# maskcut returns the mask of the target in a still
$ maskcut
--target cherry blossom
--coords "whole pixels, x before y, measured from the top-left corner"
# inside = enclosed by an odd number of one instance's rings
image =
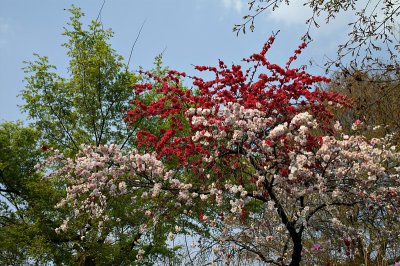
[[[155,82],[135,85],[135,98],[132,102],[132,109],[127,112],[126,122],[132,126],[140,119],[147,119],[160,127],[143,126],[134,138],[138,149],[125,153],[115,145],[94,147],[84,146],[75,159],[65,158],[56,151],[42,166],[59,165],[48,178],[62,178],[66,183],[66,197],[57,207],[75,209],[57,230],[67,230],[76,217],[89,216],[87,228],[93,220],[98,220],[97,233],[118,217],[108,217],[108,211],[114,200],[129,196],[136,211],[143,213],[144,220],[140,227],[140,234],[147,234],[152,226],[167,221],[168,213],[179,213],[179,218],[207,229],[207,236],[202,236],[202,231],[192,231],[177,219],[175,228],[166,233],[171,241],[180,233],[200,234],[202,251],[207,246],[212,247],[214,255],[210,262],[232,263],[237,259],[256,260],[277,265],[299,265],[301,261],[315,263],[314,255],[325,253],[337,258],[356,256],[358,243],[368,244],[368,229],[347,222],[358,209],[357,219],[374,219],[376,223],[385,224],[382,215],[393,217],[400,206],[400,154],[390,141],[390,137],[369,140],[361,135],[345,135],[340,124],[334,121],[331,109],[348,106],[346,98],[338,94],[322,91],[315,85],[319,82],[329,82],[327,78],[309,75],[304,68],[291,68],[293,56],[283,68],[268,61],[266,54],[275,40],[273,35],[263,47],[261,52],[243,60],[252,66],[245,70],[239,65],[228,67],[221,60],[218,67],[197,66],[196,70],[212,72],[216,78],[207,81],[199,77],[191,77],[193,89],[182,88],[181,81],[187,74],[169,70],[165,77],[147,76]],[[385,235],[395,240],[400,235],[392,228],[385,228]],[[148,103],[140,97],[150,92],[159,95]],[[145,255],[138,244],[138,261]],[[296,51],[296,57],[306,45],[302,44]],[[338,251],[334,249],[339,241],[343,248]],[[354,121],[355,128],[361,125],[362,121]]]

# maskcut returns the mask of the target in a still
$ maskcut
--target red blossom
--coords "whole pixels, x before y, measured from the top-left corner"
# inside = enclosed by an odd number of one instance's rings
[[[179,163],[187,165],[189,160],[194,166],[200,163],[197,155],[204,156],[210,156],[210,150],[218,149],[220,145],[214,142],[204,135],[200,136],[202,141],[194,143],[195,133],[205,129],[205,123],[218,129],[229,132],[230,127],[224,124],[218,114],[220,107],[225,106],[229,103],[238,103],[244,107],[254,109],[276,116],[276,125],[289,122],[296,114],[307,111],[317,119],[322,128],[330,133],[332,114],[327,106],[328,102],[336,104],[348,105],[346,98],[333,92],[326,92],[319,89],[316,84],[322,82],[329,82],[329,79],[321,76],[314,76],[305,72],[304,68],[290,68],[292,63],[306,46],[303,42],[288,60],[284,67],[271,63],[266,56],[276,37],[272,36],[263,47],[260,53],[253,54],[243,61],[251,65],[247,68],[240,65],[233,65],[229,67],[220,59],[217,67],[211,66],[198,66],[194,68],[201,72],[205,71],[213,73],[214,79],[207,80],[194,76],[190,77],[193,85],[193,89],[186,89],[181,86],[181,80],[186,77],[186,73],[170,70],[164,77],[157,77],[150,73],[145,74],[160,85],[155,86],[150,83],[138,84],[134,86],[136,98],[132,102],[132,109],[128,111],[126,121],[132,123],[141,118],[153,119],[155,123],[169,123],[172,129],[167,132],[147,132],[143,130],[135,137],[137,142],[148,150],[157,152],[157,157],[167,159],[178,158]],[[148,104],[140,96],[147,91],[154,91],[161,95]],[[207,114],[200,114],[207,119],[203,123],[194,123],[192,119],[199,115],[196,110],[205,110],[209,110]],[[308,139],[309,145],[313,147],[322,144],[319,140]],[[268,147],[272,145],[271,140],[264,140]],[[186,112],[191,108],[196,111],[190,114]]]

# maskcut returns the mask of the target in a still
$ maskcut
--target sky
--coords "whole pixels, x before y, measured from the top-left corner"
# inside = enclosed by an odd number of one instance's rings
[[[130,68],[133,72],[140,66],[150,70],[155,57],[162,52],[165,66],[194,75],[197,74],[192,65],[216,65],[220,58],[228,64],[241,64],[241,59],[259,51],[272,32],[280,31],[276,41],[268,56],[271,62],[282,64],[293,54],[293,50],[301,43],[300,39],[306,30],[305,20],[311,15],[310,10],[302,6],[302,0],[292,0],[290,6],[284,6],[273,12],[262,13],[256,20],[255,31],[237,35],[232,30],[233,26],[242,22],[242,17],[248,13],[247,0],[106,0],[101,13],[101,21],[105,28],[112,28],[114,33],[111,44],[114,49],[127,60],[133,43],[143,22],[145,22],[142,32],[133,50]],[[61,35],[71,15],[66,11],[72,4],[81,7],[85,15],[82,22],[87,25],[98,16],[103,0],[68,1],[64,0],[0,0],[0,122],[20,120],[27,122],[27,117],[17,107],[24,102],[17,96],[24,87],[23,61],[34,61],[33,53],[48,56],[51,64],[57,66],[59,75],[68,77],[67,67],[68,59],[61,44],[67,40]],[[347,24],[351,19],[351,15],[345,14],[326,26],[321,18],[321,27],[312,31],[313,41],[305,51],[297,62],[299,66],[312,60],[318,65],[323,65],[325,56],[334,57],[338,44],[344,41],[349,30]],[[308,71],[314,74],[322,74],[321,68],[314,65]]]

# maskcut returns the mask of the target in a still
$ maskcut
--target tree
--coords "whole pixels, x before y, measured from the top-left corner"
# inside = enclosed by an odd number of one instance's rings
[[[42,152],[39,144],[40,132],[30,127],[23,127],[21,123],[4,122],[0,126],[0,226],[0,261],[5,265],[46,264],[49,260],[57,264],[65,263],[69,264],[71,255],[69,247],[63,238],[55,234],[54,230],[61,221],[61,212],[55,212],[53,207],[60,199],[61,195],[52,189],[53,185],[49,182],[42,180],[42,175],[36,172],[34,166],[42,159]]]
[[[381,71],[367,72],[358,70],[353,73],[339,72],[334,75],[332,82],[326,86],[326,90],[338,92],[348,96],[352,101],[352,108],[347,110],[342,110],[337,112],[337,116],[340,120],[346,134],[353,134],[356,132],[361,132],[370,139],[375,138],[381,138],[385,136],[390,136],[392,144],[399,147],[398,106],[399,94],[396,74]],[[393,223],[393,217],[387,213],[383,216],[378,215],[364,216],[363,213],[370,211],[357,208],[347,212],[347,223],[352,223],[364,232],[368,229],[369,241],[359,243],[360,257],[353,258],[360,264],[368,261],[371,265],[383,260],[386,256],[387,246],[395,246],[399,241],[396,237],[392,237],[390,234],[386,235],[386,231],[381,231],[384,226],[398,232],[400,223],[397,222]],[[360,124],[356,130],[353,128],[352,121],[358,120]]]
[[[367,71],[357,70],[351,73],[338,72],[333,76],[332,81],[325,89],[331,91],[335,91],[347,96],[352,100],[353,108],[339,114],[342,123],[347,129],[351,129],[351,121],[359,119],[365,124],[363,128],[370,137],[382,137],[389,134],[393,134],[393,141],[399,143],[400,132],[398,104],[400,96],[398,88],[398,73],[392,73],[377,71]]]
[[[73,158],[79,151],[82,144],[98,147],[113,143],[123,150],[131,147],[130,138],[136,134],[136,128],[145,123],[158,127],[149,120],[138,121],[129,127],[124,121],[125,111],[130,106],[129,101],[132,95],[132,84],[141,78],[130,72],[122,57],[108,44],[113,32],[109,29],[104,29],[99,21],[92,21],[87,30],[82,24],[81,19],[84,14],[78,7],[68,9],[72,16],[63,34],[69,39],[62,45],[66,48],[69,59],[68,77],[61,77],[56,72],[56,67],[50,64],[47,57],[36,55],[36,61],[26,63],[26,86],[21,95],[25,102],[22,108],[33,121],[32,125],[42,131],[40,139],[45,150],[58,149],[68,158]],[[141,233],[139,226],[146,217],[142,215],[137,215],[146,204],[139,200],[137,205],[130,205],[130,197],[122,196],[105,211],[110,218],[119,217],[119,220],[102,227],[100,221],[89,214],[73,221],[75,228],[67,232],[60,230],[55,231],[56,227],[47,228],[57,237],[45,241],[63,242],[68,248],[68,259],[64,264],[91,265],[124,265],[135,259],[136,256],[146,258],[149,264],[157,260],[173,259],[173,254],[168,248],[165,240],[167,236],[163,227],[158,227],[153,235],[147,234],[149,240],[143,254],[138,254],[138,239]],[[63,220],[76,210],[72,205],[70,209],[54,209],[54,203],[46,218],[54,221],[60,218]],[[61,200],[60,196],[65,194],[66,182],[57,178],[46,181],[52,185],[50,189],[58,196],[56,203]],[[153,73],[160,74],[166,71],[162,66],[161,57],[157,57]],[[101,234],[89,234],[93,228],[102,228]],[[59,263],[50,256],[45,263]],[[43,169],[44,173],[50,169]]]
[[[71,28],[66,28],[63,34],[68,38],[68,42],[64,43],[69,59],[69,78],[63,78],[55,73],[56,67],[50,64],[47,57],[36,55],[37,59],[33,62],[26,62],[25,73],[29,74],[26,79],[26,86],[21,95],[26,103],[22,106],[22,110],[27,112],[30,118],[35,120],[35,124],[45,131],[44,140],[50,146],[77,151],[81,143],[90,143],[96,146],[110,142],[124,145],[128,136],[133,133],[127,129],[123,119],[124,111],[129,105],[129,98],[131,94],[131,86],[137,77],[128,71],[128,67],[122,62],[123,58],[112,49],[108,41],[112,36],[112,31],[108,29],[104,30],[100,22],[92,21],[87,30],[83,28],[80,18],[84,15],[79,8],[73,7],[69,10],[73,16],[68,24]]]
[[[233,260],[256,261],[278,265],[299,265],[302,261],[306,263],[319,263],[318,254],[322,251],[336,260],[350,261],[357,252],[357,241],[368,241],[368,231],[359,232],[340,215],[345,211],[356,206],[371,211],[361,214],[366,216],[377,213],[394,216],[400,203],[399,154],[386,138],[368,140],[362,136],[342,134],[340,125],[333,120],[332,109],[349,104],[346,98],[337,93],[323,91],[314,85],[318,82],[327,82],[327,78],[309,75],[303,68],[292,68],[291,64],[306,45],[302,44],[284,67],[269,62],[265,56],[274,41],[273,35],[263,47],[262,51],[244,60],[252,66],[244,71],[239,64],[228,68],[221,60],[218,67],[196,66],[199,71],[210,71],[215,77],[212,81],[192,76],[194,91],[183,89],[180,84],[185,73],[170,70],[163,78],[148,74],[155,81],[135,85],[135,99],[126,119],[132,123],[142,118],[151,118],[164,126],[157,128],[142,127],[135,137],[141,149],[124,152],[114,145],[94,147],[86,146],[74,160],[64,160],[57,152],[44,163],[61,165],[60,169],[50,174],[50,178],[55,177],[66,179],[68,184],[67,195],[60,205],[67,208],[76,204],[80,211],[76,216],[94,215],[105,226],[119,219],[104,214],[106,209],[122,196],[133,195],[132,204],[137,204],[137,198],[146,199],[142,206],[149,217],[142,227],[152,224],[152,230],[170,218],[169,214],[179,218],[178,227],[171,230],[171,234],[197,232],[197,228],[185,226],[190,222],[204,229],[204,237],[199,245],[200,251],[211,247],[214,253],[209,263],[229,263]],[[394,262],[399,255],[398,246],[387,246],[391,253],[385,258],[387,262]],[[139,97],[156,92],[164,95],[146,103]],[[59,229],[68,231],[71,219],[66,219]],[[331,249],[338,241],[344,246],[339,250]],[[97,228],[93,234],[101,232],[102,228]],[[394,238],[398,233],[390,231]],[[152,205],[156,198],[158,204]]]
[[[396,1],[368,1],[364,2],[355,0],[349,1],[323,0],[325,1],[314,0],[310,1],[304,1],[304,5],[312,10],[312,16],[304,22],[309,26],[304,36],[304,40],[311,40],[310,32],[310,28],[314,27],[319,28],[319,23],[318,18],[322,17],[328,23],[333,23],[336,16],[347,11],[351,11],[355,13],[355,20],[350,23],[351,31],[348,35],[349,37],[346,42],[338,46],[337,58],[326,62],[327,67],[337,67],[346,68],[346,61],[351,60],[351,67],[357,67],[365,69],[372,65],[376,68],[385,69],[389,66],[398,69],[397,55],[399,51],[398,21],[398,17],[400,13],[400,4]],[[257,16],[264,12],[273,11],[286,4],[290,5],[292,1],[274,0],[248,0],[250,14],[243,17],[244,23],[235,25],[233,29],[238,34],[242,31],[244,34],[248,27],[252,32],[255,27],[254,23]],[[389,64],[379,58],[389,58]]]

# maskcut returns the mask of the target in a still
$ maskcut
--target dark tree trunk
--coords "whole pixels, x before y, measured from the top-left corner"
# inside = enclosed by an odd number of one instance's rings
[[[96,265],[95,260],[92,256],[89,256],[85,258],[84,266],[94,266]]]
[[[95,258],[92,256],[90,255],[86,255],[84,254],[80,256],[78,260],[76,265],[81,266],[96,266]]]
[[[289,265],[290,266],[296,266],[300,265],[301,259],[301,255],[303,246],[302,245],[302,233],[304,229],[302,225],[297,233],[295,226],[295,222],[291,221],[289,221],[289,219],[283,207],[271,187],[266,184],[265,187],[269,193],[269,195],[274,202],[277,209],[277,213],[278,213],[290,236],[293,243],[292,259]]]
[[[293,245],[292,259],[289,265],[290,266],[296,266],[300,265],[302,249],[301,233],[296,233],[294,234],[295,235],[291,234]]]

